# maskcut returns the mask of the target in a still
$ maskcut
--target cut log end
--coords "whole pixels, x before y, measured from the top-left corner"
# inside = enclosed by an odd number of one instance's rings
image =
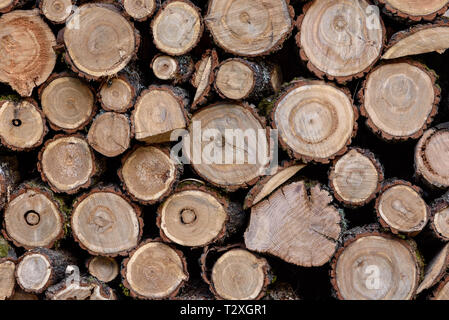
[[[411,247],[405,241],[399,240],[380,234],[365,234],[357,237],[356,240],[346,243],[345,247],[340,251],[333,265],[332,276],[332,281],[335,288],[340,299],[351,300],[409,300],[414,297],[418,284],[420,273],[417,260]]]
[[[173,249],[169,246],[160,242],[149,241],[144,243],[136,249],[124,263],[124,268],[122,272],[124,279],[124,285],[131,291],[131,295],[143,299],[163,299],[175,296],[179,290],[189,278],[184,258],[181,252]]]
[[[216,296],[222,299],[231,300],[249,300],[260,299],[265,293],[266,287],[269,281],[268,276],[269,266],[266,259],[258,257],[246,250],[240,249],[233,249],[223,254],[215,263],[212,269],[211,278],[211,287]]]
[[[380,164],[370,151],[354,148],[347,153],[335,162],[329,174],[329,184],[333,191],[336,198],[345,205],[354,206],[363,206],[374,198],[381,187],[381,183],[384,177],[382,168]]]
[[[65,22],[72,12],[72,0],[41,0],[39,4],[42,14],[50,21],[57,24],[60,24]]]
[[[94,189],[84,196],[79,198],[73,209],[71,220],[71,225],[74,238],[82,247],[87,249],[92,254],[98,255],[113,256],[120,254],[125,254],[137,246],[141,236],[142,230],[142,222],[140,218],[140,210],[121,194],[113,188],[107,188],[105,189]]]
[[[158,0],[123,0],[123,5],[126,12],[129,16],[138,21],[144,21],[151,17],[157,8]]]
[[[6,259],[0,259],[0,300],[4,300],[11,297],[14,293],[14,289],[16,284],[15,276],[15,272],[16,266],[14,262],[10,260]]]
[[[293,11],[285,0],[266,0],[254,2],[249,2],[242,0],[235,1],[227,0],[210,0],[208,10],[205,20],[208,27],[216,43],[226,51],[241,56],[251,56],[266,55],[280,48],[292,30],[293,26]]]
[[[44,137],[47,132],[47,129],[44,116],[38,107],[36,101],[29,99],[28,99],[17,102],[5,100],[6,101],[0,101],[0,139],[5,146],[16,151],[27,151],[36,147],[42,144]]]
[[[87,266],[89,274],[95,277],[99,280],[106,283],[111,281],[115,279],[119,273],[119,266],[116,260],[109,257],[97,256],[89,259]]]
[[[98,152],[107,157],[115,157],[126,151],[130,146],[132,135],[129,117],[126,115],[113,112],[105,112],[94,119],[87,136],[88,143]]]
[[[196,46],[200,39],[203,31],[202,17],[198,8],[187,0],[171,0],[164,3],[161,9],[156,15],[151,24],[154,43],[159,50],[170,55],[176,56],[186,54]]]
[[[40,18],[38,9],[33,10],[18,10],[5,14],[0,17],[0,36],[2,49],[2,58],[0,61],[0,81],[7,83],[22,96],[31,96],[34,87],[39,85],[46,81],[55,67],[56,61],[56,55],[52,48],[56,45],[56,39],[53,33],[46,23]]]
[[[22,257],[19,262],[16,268],[16,276],[17,282],[24,291],[32,293],[42,293],[51,283],[53,274],[52,266],[52,262],[49,257],[44,254],[36,252],[29,252]]]
[[[338,210],[331,203],[333,199],[330,194],[317,184],[309,188],[304,181],[289,184],[279,189],[267,199],[252,207],[250,223],[244,235],[246,247],[250,250],[272,254],[290,263],[306,267],[323,265],[329,261],[334,254],[341,231],[340,223],[342,219]]]
[[[320,1],[312,3],[303,15],[298,18],[297,26],[300,31],[297,36],[297,43],[301,51],[301,58],[309,61],[308,66],[316,75],[322,78],[326,75],[329,79],[336,79],[341,83],[361,76],[371,68],[380,57],[385,39],[385,29],[378,14],[370,11],[368,1],[350,1],[340,0],[335,2]]]
[[[99,94],[98,94],[103,108],[107,111],[121,112],[125,112],[133,106],[134,101],[136,93],[135,89],[125,76],[120,76],[104,82],[100,89]]]
[[[162,80],[170,80],[175,78],[177,72],[178,66],[178,64],[175,58],[165,55],[159,55],[153,60],[152,64],[152,68],[154,75],[158,78]]]
[[[125,190],[130,194],[132,198],[144,204],[151,204],[164,199],[173,189],[179,178],[181,168],[161,149],[153,146],[143,146],[133,150],[124,157],[122,166],[119,171],[119,175],[124,185]]]
[[[216,72],[215,88],[222,96],[229,99],[240,100],[249,97],[253,90],[256,84],[256,75],[253,69],[242,59],[230,59],[222,63],[218,68]]]
[[[39,155],[39,159],[38,168],[44,181],[47,181],[55,192],[75,193],[81,188],[88,187],[91,183],[91,178],[96,171],[96,165],[94,159],[94,155],[87,142],[79,136],[58,136],[53,139],[48,141]]]
[[[95,111],[95,105],[94,94],[87,84],[74,77],[55,74],[44,87],[40,89],[40,94],[42,109],[53,129],[58,130],[63,130],[70,133],[76,132],[84,127],[91,119]]]
[[[441,283],[434,292],[433,295],[433,299],[436,300],[440,300],[445,301],[449,300],[449,276],[447,276]]]
[[[449,240],[449,207],[440,210],[434,213],[432,223],[435,230],[437,234],[441,237],[446,240]]]
[[[344,153],[357,127],[356,122],[358,115],[350,97],[346,92],[324,82],[307,80],[295,82],[275,103],[275,107],[272,114],[273,126],[279,130],[279,139],[282,146],[296,158],[306,161],[313,161],[327,163],[338,155]]]
[[[422,135],[423,131],[432,120],[437,111],[437,106],[440,100],[440,90],[436,85],[436,76],[422,64],[411,61],[383,65],[377,68],[368,75],[364,87],[362,102],[361,113],[368,118],[367,124],[375,133],[379,133],[384,139],[391,140],[405,140],[409,138],[418,138]],[[402,120],[406,117],[407,121]]]
[[[380,0],[379,2],[383,4],[387,13],[394,17],[401,19],[409,20],[414,22],[422,20],[434,20],[437,16],[442,15],[445,13],[449,6],[448,0],[430,0],[426,1],[408,0]]]
[[[444,275],[446,270],[449,263],[449,244],[446,244],[427,266],[425,272],[424,277],[417,290],[417,294],[418,294],[425,290],[430,288],[438,282]]]

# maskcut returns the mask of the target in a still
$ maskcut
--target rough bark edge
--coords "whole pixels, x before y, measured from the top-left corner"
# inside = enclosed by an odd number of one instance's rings
[[[416,193],[422,197],[423,192],[421,188],[418,187],[407,181],[399,179],[389,179],[384,182],[377,198],[375,202],[375,210],[378,221],[382,227],[390,230],[395,235],[399,234],[403,234],[407,236],[412,237],[420,233],[428,223],[430,216],[430,209],[426,202],[423,200],[426,206],[426,220],[421,229],[416,231],[406,232],[398,230],[389,225],[382,217],[379,211],[379,207],[381,198],[381,195],[389,189],[393,187],[401,185],[402,186],[406,186],[410,188],[416,192]]]
[[[201,108],[202,109],[196,113],[198,113],[216,106],[225,104],[239,106],[250,112],[253,117],[260,123],[261,127],[265,130],[267,139],[268,152],[271,153],[270,151],[272,147],[270,133],[270,127],[266,125],[266,119],[260,116],[257,111],[255,106],[246,102],[230,101],[219,101],[221,102],[216,102],[205,107]],[[241,184],[237,185],[222,185],[211,181],[196,169],[195,165],[191,163],[191,167],[196,174],[203,180],[215,187],[222,189],[226,192],[233,192],[239,189],[246,189],[255,184],[263,176],[260,175],[251,180]],[[265,168],[269,168],[269,165],[266,165]],[[188,126],[189,132],[190,130],[190,126]],[[192,117],[192,120],[195,115],[195,113]]]
[[[126,74],[121,71],[115,76],[109,78],[105,78],[101,83],[97,92],[96,97],[97,101],[99,101],[102,109],[106,111],[114,112],[119,113],[125,113],[129,111],[134,105],[137,97],[137,91],[135,87],[132,83],[132,82]],[[132,96],[130,101],[126,107],[120,110],[115,110],[105,105],[101,97],[101,90],[104,86],[108,86],[112,85],[110,83],[112,79],[118,79],[123,81],[126,82],[128,86],[131,90],[131,96]]]
[[[265,276],[265,280],[262,288],[258,296],[253,300],[259,300],[263,298],[267,293],[268,287],[273,281],[273,277],[270,266],[267,260],[259,254],[254,252],[247,249],[243,243],[239,243],[235,244],[231,244],[226,246],[208,246],[204,247],[203,251],[199,259],[200,269],[201,267],[201,277],[206,284],[208,285],[210,290],[216,298],[218,300],[227,300],[220,296],[215,289],[213,282],[211,281],[210,274],[212,270],[213,266],[210,269],[208,266],[208,254],[214,251],[221,256],[225,253],[233,249],[242,249],[249,252],[257,258],[264,260],[264,265],[263,269]],[[215,258],[214,265],[217,260]]]
[[[153,70],[153,66],[156,59],[162,56],[167,56],[175,60],[176,64],[176,69],[172,78],[168,79],[161,79],[156,76],[153,71],[155,77],[161,81],[165,81],[170,82],[175,85],[186,82],[190,79],[195,69],[195,65],[191,56],[188,54],[177,56],[172,56],[164,54],[159,53],[154,56],[150,64],[150,68]]]
[[[65,193],[70,195],[76,193],[80,190],[89,188],[93,182],[93,178],[100,172],[94,153],[94,152],[91,148],[86,138],[82,134],[77,133],[68,135],[62,134],[55,135],[52,139],[47,140],[42,148],[39,152],[38,156],[37,167],[38,171],[40,174],[43,182],[47,183],[51,190],[56,193]],[[92,171],[89,176],[87,182],[75,188],[70,190],[64,191],[58,189],[48,180],[44,171],[42,167],[42,157],[44,152],[49,144],[61,138],[68,138],[70,137],[79,138],[86,142],[90,151],[92,162]]]
[[[42,119],[43,127],[43,132],[40,138],[36,143],[29,147],[23,148],[10,145],[6,142],[2,135],[0,135],[0,141],[2,145],[9,149],[13,151],[22,151],[27,152],[32,150],[42,145],[43,142],[45,137],[49,131],[47,126],[46,124],[46,120],[45,116],[35,100],[31,98],[21,98],[19,102],[18,103],[24,102],[25,101],[33,105],[35,109],[40,115]],[[5,100],[1,101],[0,102],[0,108],[2,108],[3,104],[6,103],[16,103],[15,101]]]
[[[307,12],[313,4],[315,2],[309,2],[304,5],[303,9],[303,13],[299,15],[295,23],[298,32],[295,38],[296,43],[299,50],[299,55],[301,60],[307,65],[307,69],[320,79],[324,80],[335,81],[340,84],[344,84],[352,80],[362,78],[369,72],[378,61],[381,57],[387,40],[386,33],[386,28],[384,22],[379,14],[379,20],[381,25],[382,33],[382,41],[380,49],[377,57],[369,66],[357,73],[351,75],[345,76],[333,76],[326,73],[317,68],[310,60],[306,54],[301,43],[301,34],[302,30],[301,26]],[[366,0],[367,3],[370,4],[370,0]]]
[[[229,48],[226,48],[223,46],[215,39],[213,32],[206,19],[205,23],[207,28],[215,44],[219,47],[225,52],[237,56],[248,57],[267,56],[275,52],[280,50],[283,46],[284,43],[291,35],[295,26],[295,11],[292,5],[290,5],[290,0],[284,0],[289,14],[290,16],[291,24],[289,29],[279,41],[272,45],[271,48],[261,53],[255,54],[243,54]],[[209,1],[207,5],[207,10],[205,17],[209,16],[211,8],[211,1]]]
[[[134,34],[135,46],[134,51],[130,55],[130,62],[137,57],[137,53],[140,46],[141,40],[140,32],[138,30],[130,20],[123,16],[123,15],[118,7],[114,4],[92,2],[94,3],[86,3],[81,6],[93,6],[105,8],[110,10],[122,16],[130,25],[133,30]],[[94,81],[114,76],[113,75],[93,76],[78,69],[69,54],[68,49],[65,43],[64,38],[64,34],[65,28],[61,30],[60,35],[58,32],[58,37],[62,37],[63,41],[62,41],[64,49],[64,59],[69,69],[75,73],[81,78],[83,78],[89,81],[94,80]],[[125,65],[122,70],[126,67]]]
[[[275,115],[278,105],[289,93],[297,88],[307,85],[311,85],[318,84],[331,86],[345,94],[351,103],[354,115],[354,124],[352,133],[345,145],[337,152],[327,158],[318,158],[310,156],[302,155],[292,150],[279,134],[278,140],[283,150],[286,151],[289,157],[302,161],[305,163],[313,162],[327,164],[337,157],[345,154],[356,135],[358,130],[358,123],[359,113],[357,108],[354,104],[350,91],[345,87],[339,87],[333,83],[325,82],[322,80],[299,79],[293,81],[285,87],[283,89],[281,94],[277,95],[273,102],[273,107],[269,116],[273,129],[278,129],[275,120]]]
[[[436,288],[433,292],[429,298],[431,300],[436,300],[437,296],[443,288],[447,285],[448,285],[449,281],[449,274],[446,274],[446,276],[444,276],[444,278]]]
[[[239,229],[243,224],[243,219],[245,216],[243,210],[239,204],[232,202],[230,198],[214,188],[208,186],[204,183],[181,181],[176,189],[174,190],[173,194],[185,191],[200,191],[208,194],[215,198],[222,206],[226,214],[226,218],[223,224],[221,231],[210,241],[199,246],[185,246],[193,249],[202,248],[213,243],[222,243]],[[162,213],[161,211],[163,203],[161,203],[157,210],[156,224],[160,231],[160,237],[165,242],[179,245],[167,237],[161,227]]]
[[[201,13],[201,9],[194,4],[188,0],[167,0],[162,3],[159,9],[154,16],[151,22],[150,27],[152,35],[153,41],[154,46],[160,51],[172,56],[180,56],[184,55],[188,53],[196,47],[200,41],[204,32],[204,24],[203,17]],[[153,31],[154,27],[154,23],[159,16],[166,8],[170,4],[175,2],[182,2],[193,8],[197,12],[200,22],[200,28],[198,32],[198,36],[196,41],[189,47],[185,49],[182,53],[178,53],[168,52],[160,48],[154,39]]]
[[[122,265],[120,273],[122,280],[122,284],[129,290],[131,297],[146,300],[163,300],[167,299],[171,300],[174,299],[179,292],[182,287],[188,282],[190,276],[188,272],[187,263],[186,259],[182,251],[178,249],[173,245],[162,242],[162,240],[158,238],[153,239],[147,239],[141,242],[134,250],[130,252],[128,257],[122,261]],[[181,260],[183,265],[183,271],[187,278],[181,281],[177,288],[168,296],[163,298],[151,298],[141,295],[134,291],[128,282],[126,278],[126,274],[127,268],[128,263],[132,257],[140,248],[149,243],[154,243],[152,242],[160,243],[169,246],[173,250],[174,250]]]
[[[121,164],[117,172],[119,178],[121,183],[122,188],[125,192],[128,197],[137,202],[143,205],[151,205],[162,201],[168,197],[173,191],[179,183],[179,179],[183,172],[183,165],[174,161],[173,162],[175,169],[173,180],[167,189],[158,199],[150,200],[145,200],[139,199],[132,194],[127,187],[123,177],[122,170],[123,166],[127,160],[137,149],[141,148],[149,147],[153,147],[161,151],[171,160],[170,154],[170,150],[166,146],[156,145],[149,145],[137,144],[129,150],[128,150],[121,160]]]
[[[365,206],[373,200],[381,190],[381,186],[384,180],[384,170],[382,165],[375,155],[370,150],[357,147],[349,147],[348,152],[353,150],[370,160],[370,161],[374,166],[376,170],[378,175],[378,179],[377,186],[374,192],[367,198],[363,201],[359,202],[351,202],[344,200],[336,190],[334,183],[335,168],[338,162],[343,156],[338,157],[338,159],[334,159],[331,167],[328,173],[329,186],[333,194],[337,201],[344,205],[345,207],[354,208]]]
[[[360,106],[360,113],[366,120],[366,126],[376,135],[382,139],[389,141],[398,142],[405,141],[409,139],[418,139],[422,136],[424,132],[433,121],[434,118],[438,112],[438,108],[441,98],[441,89],[437,84],[437,77],[438,77],[434,71],[428,68],[423,64],[419,62],[406,58],[391,59],[387,62],[384,61],[370,71],[363,83],[357,95]],[[400,63],[405,63],[418,68],[428,75],[433,85],[434,99],[431,110],[424,125],[417,131],[413,134],[408,136],[394,136],[387,133],[376,126],[370,118],[365,106],[365,97],[369,78],[372,73],[386,65],[394,64],[398,64]]]
[[[39,246],[46,248],[51,249],[55,244],[57,242],[63,238],[65,234],[64,227],[67,219],[62,212],[61,205],[59,201],[55,200],[54,195],[49,190],[44,187],[41,187],[25,182],[18,187],[11,195],[10,202],[14,200],[14,199],[30,190],[31,190],[43,195],[56,206],[59,215],[61,219],[61,229],[59,234],[49,243],[45,246]],[[38,247],[38,246],[29,246],[22,244],[13,238],[9,235],[6,229],[6,223],[4,218],[3,220],[1,233],[3,237],[11,242],[17,247],[22,247],[28,250],[34,249]],[[9,205],[9,202],[5,207],[4,213],[5,215],[6,209]]]
[[[444,264],[442,269],[440,270],[438,275],[431,284],[431,285],[426,288],[422,289],[421,291],[417,293],[418,295],[436,286],[443,278],[447,273],[447,271],[449,264],[449,251],[448,251],[444,260]],[[443,248],[433,257],[435,258],[440,254],[441,250],[445,250],[445,246],[441,247]],[[425,275],[425,271],[422,276],[424,281]],[[420,285],[422,282],[421,280]],[[423,270],[426,271],[428,270]],[[419,285],[418,288],[419,290]]]
[[[106,192],[115,194],[125,200],[133,209],[136,215],[137,220],[139,224],[139,231],[137,241],[135,246],[126,250],[121,251],[114,253],[110,253],[96,252],[89,249],[81,242],[72,227],[72,234],[73,238],[83,250],[94,256],[102,256],[109,257],[113,258],[119,256],[126,256],[139,245],[139,243],[142,237],[144,224],[143,220],[141,216],[141,210],[139,206],[134,203],[127,197],[122,193],[118,187],[109,185],[110,186],[98,186],[93,188],[76,199],[73,204],[73,212],[75,211],[80,203],[89,196],[96,193]],[[73,213],[70,218],[70,224],[73,225]]]
[[[191,83],[195,88],[194,84],[201,62],[205,59],[209,57],[211,58],[211,69],[209,74],[208,81],[206,87],[197,99],[192,102],[191,109],[194,110],[198,109],[200,105],[207,103],[208,98],[211,92],[212,86],[215,81],[215,74],[214,69],[218,66],[219,62],[217,53],[215,49],[208,49],[203,55],[201,59],[197,63],[195,66],[195,71],[192,76]]]
[[[82,84],[85,85],[92,94],[93,102],[91,114],[89,116],[84,122],[77,127],[73,129],[67,129],[60,127],[52,122],[47,118],[50,128],[56,131],[62,131],[68,134],[72,134],[83,129],[90,123],[97,112],[97,107],[96,103],[97,99],[93,89],[87,82],[71,73],[67,72],[62,72],[60,73],[53,73],[47,80],[47,81],[38,88],[38,92],[39,100],[41,101],[44,90],[54,81],[61,78],[72,78],[81,81]]]
[[[417,22],[422,21],[420,20],[430,21],[434,20],[437,16],[443,15],[449,8],[449,1],[440,9],[430,14],[424,15],[413,16],[403,12],[391,6],[388,2],[388,0],[375,0],[376,4],[380,5],[383,9],[383,13],[393,18],[400,20],[400,21]]]
[[[161,3],[161,0],[153,0],[154,2],[154,7],[152,11],[146,16],[142,18],[137,19],[130,15],[126,10],[124,5],[123,0],[119,0],[120,3],[123,8],[123,15],[130,20],[131,19],[138,22],[143,22],[147,20],[153,16],[155,12],[157,12],[160,7]]]
[[[388,43],[384,49],[383,55],[389,51],[390,49],[403,40],[416,33],[423,30],[435,28],[440,27],[449,27],[449,21],[445,19],[441,18],[442,19],[438,19],[433,23],[423,24],[411,26],[411,27],[405,30],[399,31],[392,35]],[[396,59],[405,58],[404,57],[394,58]],[[447,6],[449,7],[449,1]],[[389,58],[384,60],[390,60]]]
[[[0,9],[0,13],[7,13],[19,6],[20,6],[23,1],[24,0],[13,0],[10,5],[2,9]]]
[[[446,242],[449,241],[449,237],[446,237],[440,233],[437,229],[435,225],[435,217],[437,213],[449,207],[449,195],[447,192],[446,194],[439,198],[435,200],[434,201],[430,206],[431,210],[430,221],[430,228],[436,236],[439,239]]]
[[[377,236],[388,239],[398,241],[407,248],[413,257],[415,257],[416,275],[416,279],[414,287],[411,293],[411,301],[415,298],[417,289],[423,275],[424,262],[416,246],[416,244],[413,240],[406,238],[402,238],[385,232],[385,230],[382,230],[378,224],[372,224],[360,227],[356,227],[345,232],[341,239],[340,247],[336,252],[330,263],[331,268],[329,273],[334,295],[340,300],[344,300],[344,299],[339,290],[336,278],[336,268],[339,257],[349,245],[361,238],[369,236]]]

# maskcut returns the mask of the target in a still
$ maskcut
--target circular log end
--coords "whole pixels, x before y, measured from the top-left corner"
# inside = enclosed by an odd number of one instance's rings
[[[109,282],[115,279],[119,273],[119,267],[117,262],[114,258],[100,256],[96,256],[91,258],[88,263],[88,272],[99,280],[103,282]]]
[[[126,13],[134,19],[138,21],[144,21],[152,15],[156,9],[157,5],[156,0],[123,0],[123,5]]]
[[[54,23],[64,23],[69,16],[72,12],[72,0],[41,0],[40,7],[43,14],[47,19]]]
[[[242,59],[231,59],[223,62],[217,69],[216,74],[215,86],[218,92],[225,98],[239,100],[246,98],[252,93],[256,83],[256,75],[254,71],[246,61]]]
[[[46,256],[42,254],[36,253],[31,253],[23,256],[19,262],[16,269],[16,276],[17,282],[24,291],[34,293],[39,293],[43,291],[47,286],[50,280],[52,270],[50,262]]]

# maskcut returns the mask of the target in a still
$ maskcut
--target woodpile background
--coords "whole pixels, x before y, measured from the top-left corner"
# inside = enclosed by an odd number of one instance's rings
[[[0,295],[0,299],[273,299],[277,300],[378,299],[449,299],[449,137],[448,89],[449,85],[449,21],[445,17],[449,1],[367,0],[151,0],[90,1],[82,0],[0,0]],[[224,129],[249,129],[266,131],[265,155],[275,145],[279,166],[267,176],[262,163],[251,164],[177,163],[169,153],[177,143],[170,135],[184,129],[193,135],[198,120],[202,129],[218,129],[219,137],[210,137],[218,150],[235,143],[224,138]],[[190,160],[205,151],[204,141],[199,148],[186,147]],[[268,136],[269,128],[278,130],[278,146]]]

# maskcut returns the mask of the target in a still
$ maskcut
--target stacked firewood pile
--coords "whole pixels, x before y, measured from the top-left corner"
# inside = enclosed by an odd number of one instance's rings
[[[446,93],[449,83],[449,21],[444,16],[449,7],[449,0],[313,0],[122,0],[118,1],[54,0],[0,0],[0,294],[1,299],[257,299],[449,299],[449,192],[449,116]]]

